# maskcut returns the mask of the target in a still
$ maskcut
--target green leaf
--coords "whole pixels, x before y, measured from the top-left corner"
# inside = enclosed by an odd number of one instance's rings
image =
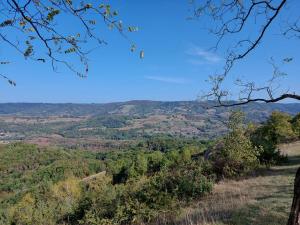
[[[9,26],[13,24],[13,20],[7,20],[3,21],[1,24],[0,22],[0,27],[2,27]]]
[[[89,23],[93,25],[97,24],[96,23],[96,20],[89,20]]]
[[[144,51],[142,49],[140,52],[140,58],[143,59],[144,57]]]
[[[89,4],[86,4],[85,8],[88,8],[86,9],[92,8],[92,4],[91,3],[87,3]]]
[[[131,52],[134,52],[136,50],[136,46],[137,45],[133,44],[131,46],[131,50],[130,48]]]
[[[285,58],[282,60],[286,63],[288,63],[292,61],[294,59],[292,58]]]
[[[47,19],[48,21],[52,21],[56,15],[58,15],[60,12],[60,10],[56,9],[52,9],[52,10],[49,14],[48,12]]]
[[[9,79],[8,81],[10,85],[11,84],[12,86],[16,86],[16,83],[13,81]]]
[[[24,53],[25,58],[26,57],[30,57],[28,56],[32,55],[33,51],[33,46],[29,44],[27,48]]]
[[[134,32],[138,31],[138,27],[133,26],[129,26],[128,29],[129,32]]]
[[[76,51],[77,50],[73,47],[70,48],[66,50],[65,49],[65,54],[68,54]]]

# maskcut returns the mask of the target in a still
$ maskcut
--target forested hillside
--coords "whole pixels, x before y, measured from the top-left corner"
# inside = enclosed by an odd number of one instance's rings
[[[195,101],[185,102],[181,101],[175,102],[131,101],[132,102],[100,104],[40,104],[18,103],[0,104],[0,140],[5,142],[10,141],[16,141],[20,140],[43,145],[56,145],[72,147],[91,148],[108,148],[113,146],[117,147],[125,145],[129,142],[136,141],[140,139],[156,136],[182,137],[189,138],[198,138],[204,140],[215,138],[226,133],[226,124],[224,124],[232,110],[239,109],[245,112],[247,122],[259,123],[265,121],[272,111],[277,110],[293,115],[300,111],[300,104],[264,104],[254,103],[239,107],[229,108],[211,108],[213,102],[199,102]]]
[[[82,224],[88,225],[109,224],[149,224],[164,220],[171,221],[176,220],[184,208],[196,202],[201,202],[203,197],[211,196],[214,185],[225,179],[241,179],[248,176],[254,176],[262,169],[289,162],[287,156],[279,150],[278,144],[300,139],[300,118],[299,114],[293,117],[285,113],[273,112],[264,124],[256,125],[246,123],[242,112],[238,111],[230,114],[227,124],[228,134],[215,140],[207,141],[196,139],[161,137],[152,137],[120,149],[111,149],[107,152],[97,151],[85,151],[54,147],[41,147],[36,145],[20,143],[14,143],[0,146],[0,224],[52,225],[59,224],[77,225]]]

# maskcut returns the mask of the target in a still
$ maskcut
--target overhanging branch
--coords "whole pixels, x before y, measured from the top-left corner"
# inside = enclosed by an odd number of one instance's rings
[[[256,102],[273,103],[278,102],[285,99],[292,99],[299,100],[300,102],[300,95],[294,94],[290,94],[286,93],[288,94],[284,94],[276,98],[269,99],[259,98],[249,99],[245,101],[241,102],[238,102],[230,104],[226,104],[223,102],[219,102],[219,104],[212,107],[215,107],[213,108],[222,107],[231,107],[236,106],[245,105],[252,102]]]

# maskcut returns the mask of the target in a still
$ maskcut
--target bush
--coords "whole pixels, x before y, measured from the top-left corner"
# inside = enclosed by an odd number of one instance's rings
[[[214,168],[218,175],[224,177],[234,177],[243,175],[255,169],[258,165],[258,160],[257,158],[258,154],[258,150],[254,147],[253,147],[249,137],[246,134],[245,130],[243,126],[243,114],[240,112],[233,112],[230,117],[228,127],[230,131],[225,137],[219,145],[219,149],[213,154]]]
[[[18,203],[9,208],[10,220],[11,224],[38,225],[45,225],[43,224],[52,225],[59,224],[59,221],[64,221],[69,222],[69,218],[68,215],[73,213],[78,206],[78,204],[82,196],[81,188],[79,184],[79,180],[75,178],[68,178],[67,180],[58,182],[57,184],[47,187],[45,191],[41,188],[32,193],[28,193],[24,195]]]
[[[30,225],[79,224],[89,225],[104,224],[131,224],[144,223],[152,220],[162,214],[174,215],[182,205],[199,198],[212,190],[211,167],[209,162],[193,157],[193,153],[199,155],[200,148],[197,148],[192,141],[192,146],[184,144],[176,147],[165,152],[137,149],[99,154],[75,151],[66,151],[62,149],[40,149],[33,145],[9,145],[0,151],[2,157],[1,174],[0,190],[11,190],[7,195],[0,199],[4,204],[0,209],[0,220],[4,220],[6,224],[19,224]],[[106,175],[97,176],[87,179],[83,179],[102,170],[105,166],[107,172]]]
[[[295,134],[299,139],[300,137],[300,113],[298,113],[292,120],[292,128]]]
[[[88,183],[84,189],[85,196],[83,198],[79,208],[77,211],[83,212],[82,218],[80,218],[80,224],[90,225],[103,224],[113,224],[113,220],[115,216],[117,207],[117,193],[116,186],[113,185],[111,179],[107,177],[102,177],[104,178],[93,180]]]
[[[269,130],[270,128],[266,126],[262,126],[258,128],[251,134],[251,139],[253,146],[259,149],[259,153],[258,158],[261,164],[267,165],[268,166],[272,165],[277,164],[286,160],[286,157],[282,155],[280,151],[277,147],[277,143],[276,139],[273,138],[271,133]]]
[[[273,112],[270,117],[266,122],[266,123],[256,129],[251,135],[251,140],[254,146],[260,149],[259,159],[261,163],[268,165],[277,164],[281,162],[286,161],[286,157],[282,155],[277,146],[281,143],[293,140],[297,137],[296,136],[293,130],[291,122],[291,117],[285,113],[277,112]]]
[[[296,135],[295,134],[292,128],[292,123],[291,125],[292,117],[286,113],[282,113],[276,111],[272,113],[270,117],[267,121],[265,125],[267,133],[266,134],[270,139],[274,143],[276,144],[286,142],[294,139]]]
[[[196,199],[211,191],[213,184],[211,180],[205,176],[206,170],[201,168],[206,168],[203,161],[190,161],[181,164],[176,167],[166,168],[157,173],[149,177],[141,176],[138,180],[133,178],[129,179],[126,183],[113,185],[111,181],[107,176],[100,180],[95,180],[88,184],[84,192],[87,193],[84,202],[89,202],[89,204],[81,204],[86,206],[84,217],[81,219],[81,223],[90,225],[101,224],[133,224],[148,222],[152,220],[162,213],[169,213],[173,214],[177,212],[182,202],[187,202],[193,199]]]

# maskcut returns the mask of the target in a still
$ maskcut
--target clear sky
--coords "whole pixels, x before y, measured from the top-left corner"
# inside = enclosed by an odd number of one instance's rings
[[[224,56],[222,49],[218,52],[209,52],[208,50],[215,42],[215,38],[202,28],[201,22],[196,20],[186,20],[190,16],[188,0],[154,0],[150,1],[142,0],[117,0],[115,4],[124,23],[136,25],[140,28],[138,32],[130,35],[137,45],[145,51],[145,58],[141,60],[136,53],[131,53],[129,44],[115,31],[104,32],[104,39],[108,42],[107,46],[100,47],[90,55],[90,70],[88,78],[82,79],[61,67],[58,73],[53,72],[50,65],[46,64],[33,63],[25,60],[7,46],[1,45],[0,54],[1,58],[13,57],[13,64],[1,66],[1,71],[17,82],[17,86],[13,87],[7,84],[4,80],[0,80],[0,102],[63,102],[86,103],[96,103],[142,99],[155,100],[195,100],[207,87],[206,78],[222,66]],[[280,37],[277,24],[275,28],[268,33],[256,52],[249,57],[246,61],[238,64],[232,72],[232,77],[247,76],[256,81],[266,80],[273,73],[268,61],[272,55],[276,61],[293,55],[294,60],[285,70],[290,76],[282,82],[284,87],[300,92],[300,49],[299,40],[287,39]],[[295,10],[300,10],[300,4],[296,4]],[[69,29],[70,24],[66,24],[65,29]]]

